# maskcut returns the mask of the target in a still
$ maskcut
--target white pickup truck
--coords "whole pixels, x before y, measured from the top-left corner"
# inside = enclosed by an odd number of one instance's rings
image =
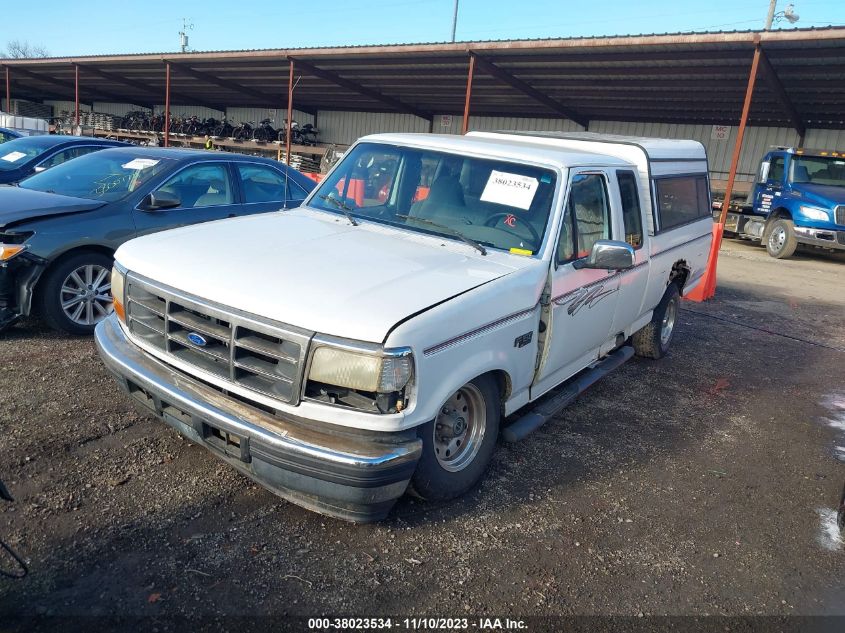
[[[422,498],[442,500],[463,494],[483,477],[499,436],[514,442],[541,425],[595,380],[636,353],[651,358],[663,357],[673,337],[680,296],[699,283],[707,262],[712,230],[706,153],[699,142],[574,134],[501,132],[452,136],[383,133],[358,140],[300,208],[174,230],[132,240],[118,249],[112,279],[115,313],[98,325],[95,338],[102,358],[130,396],[190,439],[284,498],[323,513],[355,521],[380,520],[409,486]]]

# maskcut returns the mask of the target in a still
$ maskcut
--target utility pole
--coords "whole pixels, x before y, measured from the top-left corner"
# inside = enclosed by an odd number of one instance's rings
[[[456,29],[458,13],[459,0],[455,0],[454,4],[454,8],[452,24],[451,37],[451,42],[454,43],[456,39]],[[774,3],[777,0],[773,0]]]
[[[188,30],[193,30],[194,26],[192,23],[188,23],[186,18],[183,18],[183,29],[179,32],[180,38],[180,45],[182,54],[188,52],[189,40],[187,33]]]
[[[771,30],[772,25],[776,8],[777,0],[771,0],[765,25],[764,30]]]

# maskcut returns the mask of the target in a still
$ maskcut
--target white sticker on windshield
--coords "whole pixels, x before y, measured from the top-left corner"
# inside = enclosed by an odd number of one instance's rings
[[[27,155],[23,152],[15,151],[9,153],[2,157],[2,161],[3,160],[10,162],[15,162]]]
[[[538,188],[538,180],[532,177],[493,170],[479,200],[518,208],[525,210],[529,209]]]
[[[159,163],[159,160],[153,159],[140,158],[136,158],[127,163],[123,164],[122,167],[126,169],[142,170],[153,166]]]

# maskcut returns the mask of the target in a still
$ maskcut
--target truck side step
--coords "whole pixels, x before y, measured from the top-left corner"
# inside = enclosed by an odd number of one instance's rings
[[[557,387],[540,399],[533,408],[513,423],[504,428],[502,434],[506,442],[513,443],[523,439],[565,408],[571,404],[579,395],[596,382],[620,366],[634,355],[634,349],[630,346],[624,346],[611,353],[594,367],[581,372],[563,384]]]

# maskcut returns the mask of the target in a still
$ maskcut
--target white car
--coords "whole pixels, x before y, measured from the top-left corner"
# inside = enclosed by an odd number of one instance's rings
[[[655,359],[665,355],[673,337],[680,296],[698,284],[706,267],[712,232],[706,153],[700,142],[547,133],[473,133],[463,137],[420,134],[382,134],[359,139],[300,208],[174,230],[132,240],[118,249],[112,280],[115,313],[96,328],[96,342],[105,363],[132,397],[181,433],[284,498],[321,512],[355,521],[379,520],[410,485],[422,498],[442,500],[461,495],[482,479],[499,435],[516,441],[547,420],[599,377],[635,353]]]

